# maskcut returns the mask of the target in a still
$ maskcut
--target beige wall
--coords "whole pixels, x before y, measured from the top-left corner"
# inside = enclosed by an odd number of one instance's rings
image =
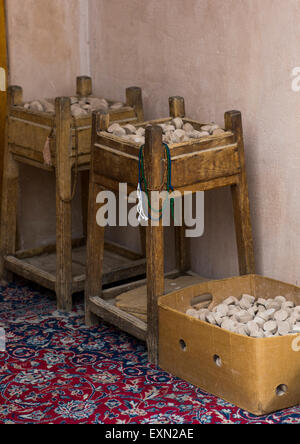
[[[294,283],[299,282],[300,246],[300,209],[298,196],[300,187],[299,171],[300,151],[298,147],[300,138],[299,113],[300,95],[291,90],[291,70],[300,64],[300,2],[295,0],[89,0],[90,12],[91,72],[95,80],[96,93],[116,98],[123,98],[125,86],[136,84],[143,87],[147,119],[168,114],[168,95],[181,95],[185,97],[188,116],[204,121],[215,120],[222,124],[224,111],[235,108],[243,112],[247,163],[254,234],[256,259],[258,272]],[[83,66],[87,48],[82,48],[77,39],[78,5],[76,0],[22,0],[8,0],[12,80],[23,84],[29,97],[73,92],[73,79]],[[206,233],[203,238],[193,241],[192,261],[194,270],[212,277],[231,275],[237,272],[235,243],[230,195],[227,190],[206,193]],[[22,230],[26,225],[30,204],[24,200]],[[137,238],[134,233],[126,238],[136,246]]]
[[[204,121],[215,120],[222,123],[224,110],[239,109],[243,114],[245,133],[247,163],[257,266],[258,272],[281,279],[299,283],[300,247],[300,208],[298,195],[300,190],[300,152],[299,148],[300,134],[299,116],[300,106],[300,94],[291,91],[291,69],[300,64],[300,2],[296,0],[115,0],[107,1],[91,0],[92,14],[93,19],[91,24],[93,73],[97,78],[97,91],[121,94],[125,86],[134,83],[143,87],[145,95],[146,116],[150,118],[166,115],[168,111],[167,99],[169,95],[183,95],[186,101],[188,115]],[[230,195],[226,190],[206,194],[206,236],[193,242],[193,268],[203,274],[218,277],[237,273],[236,254]]]
[[[82,0],[7,0],[8,35],[10,68],[10,83],[19,85],[23,87],[25,100],[74,94],[76,90],[76,75],[88,73],[89,68],[84,39],[84,24],[79,13],[85,10],[79,7]],[[28,248],[55,241],[55,184],[53,175],[28,167],[21,167],[21,187],[19,211],[19,236],[21,248]],[[79,236],[81,232],[81,213],[78,195],[73,216],[74,236]]]

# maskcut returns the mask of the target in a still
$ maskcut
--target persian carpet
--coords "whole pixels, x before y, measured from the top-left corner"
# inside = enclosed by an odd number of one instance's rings
[[[179,379],[149,364],[144,344],[113,327],[103,323],[99,327],[91,329],[85,327],[84,323],[82,298],[76,298],[74,311],[68,315],[56,311],[55,300],[45,291],[37,290],[25,282],[11,284],[7,287],[0,287],[0,327],[6,331],[6,350],[0,353],[0,423],[48,423],[149,424],[264,423],[276,424],[283,423],[300,423],[300,406],[258,418]]]

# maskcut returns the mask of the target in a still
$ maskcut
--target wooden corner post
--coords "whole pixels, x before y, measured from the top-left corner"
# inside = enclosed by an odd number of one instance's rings
[[[56,290],[58,310],[72,311],[72,228],[71,205],[72,181],[72,171],[70,155],[72,140],[72,128],[71,105],[70,99],[66,97],[61,97],[55,99],[56,125],[56,255]]]
[[[147,336],[148,354],[150,362],[154,364],[158,364],[158,298],[164,294],[164,245],[162,221],[154,221],[159,218],[158,212],[152,212],[153,220],[149,220],[148,223],[146,238],[147,274],[147,319],[148,327]],[[157,210],[161,208],[161,204],[155,191],[159,192],[164,175],[164,150],[162,142],[162,129],[157,126],[151,126],[146,128],[146,140],[144,156],[145,174],[148,185],[151,207]]]
[[[182,226],[175,227],[175,239],[176,261],[176,265],[177,269],[181,272],[187,272],[190,268],[190,244],[189,239],[186,239],[185,234],[186,227],[184,223],[184,205],[182,205]],[[179,117],[184,119],[185,115],[185,101],[183,97],[178,96],[174,96],[169,98],[169,107],[170,117],[175,118]]]
[[[139,87],[130,87],[126,89],[126,104],[134,109],[136,113],[137,118],[139,122],[144,122],[144,113],[142,93],[142,89]],[[144,226],[140,225],[139,229],[140,237],[141,251],[144,257],[146,254],[146,230]]]
[[[6,256],[15,254],[16,248],[17,220],[17,210],[19,183],[19,167],[12,154],[10,151],[9,142],[9,123],[10,107],[15,106],[22,105],[23,97],[23,92],[21,87],[17,86],[9,86],[7,93],[7,115],[5,133],[4,162],[2,195],[1,214],[1,236],[0,243],[1,247],[0,270],[1,279],[8,281],[12,279],[12,274],[4,269],[4,260]]]
[[[82,213],[82,220],[83,234],[85,238],[87,235],[87,219],[88,203],[89,177],[89,171],[84,169],[81,173],[81,191]],[[76,91],[79,98],[87,97],[92,94],[92,78],[87,76],[80,76],[76,78],[77,88],[76,86]]]
[[[92,93],[92,78],[87,76],[80,76],[76,78],[77,84],[77,95],[80,97],[87,97],[91,95]]]
[[[185,101],[183,97],[178,96],[174,96],[169,98],[169,102],[170,116],[174,118],[178,117],[183,118],[185,117]]]
[[[22,106],[23,102],[23,91],[22,87],[18,86],[9,86],[8,89],[8,98],[7,103],[8,107],[13,106]]]
[[[89,171],[81,171],[82,177],[81,183],[82,193],[82,209],[83,231],[84,237],[88,238],[87,237],[88,227],[89,195],[90,183],[91,167]],[[103,111],[100,113],[95,112],[95,116],[93,118],[93,122],[95,119],[95,124],[98,131],[105,131],[109,128],[110,122],[110,116],[107,111]],[[91,152],[93,149],[93,142],[91,146]],[[93,134],[94,134],[92,131],[92,137],[94,137]]]
[[[133,107],[136,113],[138,121],[143,122],[144,120],[144,110],[143,106],[142,89],[139,87],[130,87],[126,89],[126,101],[128,106]]]
[[[231,131],[235,134],[239,152],[241,168],[239,182],[231,187],[235,222],[237,243],[240,275],[251,274],[255,273],[254,251],[251,220],[247,181],[245,163],[244,144],[241,112],[237,111],[230,111],[225,113],[225,126],[227,131]]]
[[[102,295],[103,257],[104,259],[104,238],[105,230],[104,226],[99,226],[97,220],[97,196],[101,189],[94,181],[93,164],[94,155],[93,155],[97,134],[101,130],[105,130],[109,125],[109,114],[105,111],[94,111],[92,118],[91,166],[90,175],[89,202],[88,207],[88,221],[87,252],[86,277],[85,294],[85,321],[87,326],[94,326],[99,324],[99,319],[89,308],[89,300],[93,297]]]

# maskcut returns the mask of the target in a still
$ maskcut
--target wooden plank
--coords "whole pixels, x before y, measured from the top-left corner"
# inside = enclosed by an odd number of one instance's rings
[[[171,153],[172,163],[172,182],[174,187],[178,188],[204,181],[210,180],[215,178],[234,175],[240,172],[240,166],[237,143],[221,146],[215,146],[198,151],[187,152],[175,156]],[[99,176],[108,177],[109,180],[120,182],[128,183],[130,187],[135,187],[138,182],[138,150],[136,150],[134,155],[129,152],[129,145],[123,142],[118,145],[118,141],[112,141],[111,136],[106,137],[102,132],[102,138],[103,144],[96,143],[95,148],[94,172]],[[107,146],[104,144],[106,139]],[[131,150],[135,148],[131,147]]]
[[[244,149],[243,131],[242,124],[242,117],[240,111],[232,111],[225,114],[225,120],[226,128],[235,132],[237,140],[239,153],[239,157],[241,168],[241,172],[239,181],[236,185],[232,186],[232,196],[235,222],[240,274],[255,274],[255,269],[254,252],[251,221],[246,172]]]
[[[146,323],[147,323],[147,315],[145,315],[133,312],[127,311],[127,313],[137,318]]]
[[[104,299],[110,299],[115,298],[119,295],[126,292],[130,291],[136,288],[141,287],[147,283],[147,279],[140,279],[132,282],[120,285],[103,290],[102,295]],[[178,270],[172,270],[172,271],[165,274],[166,279],[167,278],[175,278],[179,276],[179,274]]]
[[[183,224],[182,226],[175,226],[175,246],[176,262],[176,266],[181,272],[185,272],[189,270],[190,266],[190,239],[186,238],[185,235],[186,227],[184,223],[184,218],[182,218]]]
[[[71,212],[72,175],[69,156],[70,146],[71,116],[71,104],[69,98],[57,98],[55,102],[56,120],[56,157],[57,161],[56,172],[56,242],[57,246],[56,263],[56,292],[58,309],[68,311],[72,310],[72,221]]]
[[[184,222],[184,206],[182,209],[182,226],[174,226],[175,234],[175,242],[176,262],[177,268],[182,272],[187,271],[190,267],[190,253],[189,248],[190,244],[189,240],[185,238],[185,232],[186,228]],[[170,116],[173,118],[185,118],[185,102],[183,97],[171,97],[169,100]]]
[[[134,109],[130,107],[126,106],[123,107],[119,109],[121,110],[110,110],[110,118],[111,122],[117,121],[123,124],[132,123],[137,121],[137,117]]]
[[[91,162],[90,183],[88,209],[88,227],[89,227],[87,239],[87,259],[86,274],[85,297],[85,321],[88,326],[92,326],[97,324],[98,320],[92,310],[90,299],[93,297],[101,295],[102,287],[103,268],[104,246],[104,227],[99,226],[96,219],[97,209],[96,201],[98,193],[101,189],[94,181],[94,145],[99,127],[100,115],[94,111],[93,115],[92,128],[92,155]]]
[[[196,193],[194,192],[201,191],[209,191],[209,190],[221,188],[237,184],[239,180],[239,174],[236,174],[236,175],[214,179],[206,181],[199,182],[192,185],[176,188],[176,190],[181,192],[182,194],[186,191]]]
[[[88,76],[80,76],[76,78],[77,84],[77,93],[80,98],[83,97],[87,97],[91,95],[92,95],[93,90],[92,85],[92,78]]]
[[[147,324],[135,317],[113,306],[99,297],[94,297],[89,300],[90,307],[95,314],[100,317],[105,321],[110,323],[116,326],[122,330],[136,337],[141,340],[146,340],[147,332]]]
[[[16,244],[17,222],[17,208],[19,184],[19,167],[9,149],[8,136],[8,127],[9,123],[7,119],[6,124],[5,141],[4,164],[3,179],[1,221],[0,252],[0,278],[7,280],[11,280],[11,275],[5,271],[4,257],[15,254]],[[8,87],[7,113],[10,107],[19,102],[22,98],[22,89],[18,87]]]
[[[45,171],[52,172],[54,171],[54,167],[53,166],[49,166],[39,161],[32,160],[22,156],[17,155],[19,154],[14,154],[14,150],[12,150],[12,153],[15,161],[22,164],[32,166],[32,167],[41,169]]]
[[[49,283],[42,281],[43,277],[51,275],[56,279],[57,260],[56,257],[56,245],[51,245],[43,247],[30,250],[19,251],[12,257],[14,258],[9,265],[9,269],[18,274],[34,281],[42,285],[46,284],[45,286],[54,290],[52,278]],[[131,278],[145,275],[146,271],[146,266],[145,259],[132,260],[120,255],[114,251],[105,250],[104,256],[103,273],[103,284],[105,285]],[[72,241],[72,293],[84,290],[86,275],[86,248],[82,239]],[[26,275],[24,273],[25,269]]]
[[[150,361],[154,364],[158,364],[158,298],[164,294],[164,241],[162,221],[160,221],[156,224],[152,220],[146,229],[147,277],[147,319],[148,331],[147,335],[148,355]],[[149,190],[159,190],[164,172],[164,164],[162,161],[164,154],[162,142],[162,129],[158,126],[146,127],[146,141],[144,154],[145,164],[145,175],[147,179]],[[159,200],[150,196],[151,208],[158,210],[161,208]],[[157,212],[156,217],[159,217]]]
[[[207,150],[212,148],[226,146],[235,143],[235,137],[233,133],[228,131],[223,134],[218,136],[209,136],[196,140],[197,139],[192,139],[187,142],[183,142],[169,145],[171,156],[172,157],[185,154],[189,154],[195,152]],[[107,132],[99,132],[95,145],[100,148],[109,147],[114,149],[134,156],[138,156],[140,145],[134,142],[128,141]],[[156,121],[144,123],[142,125],[134,123],[135,128],[144,127],[149,124],[156,125]],[[165,123],[166,119],[160,119],[158,123]],[[186,118],[187,123],[191,121]]]
[[[141,260],[128,264],[123,264],[116,268],[109,268],[105,262],[106,257],[104,255],[104,262],[105,266],[103,268],[102,285],[105,285],[113,283],[120,282],[133,277],[137,277],[145,275],[146,269],[146,265],[145,260]],[[77,291],[76,290],[77,283],[86,280],[86,273],[73,277],[73,291]],[[98,293],[101,293],[101,288],[100,285],[97,289]]]
[[[187,142],[185,142],[178,144],[174,144],[169,146],[171,154],[171,157],[173,157],[186,154],[190,154],[194,152],[209,150],[216,147],[225,147],[234,143],[235,143],[235,138],[232,132],[227,132],[223,134],[218,136],[209,136],[196,140],[197,139],[192,139]]]
[[[116,111],[110,110],[109,115],[110,113],[110,121],[113,122],[117,121],[121,124],[125,124],[129,123],[136,124],[137,122],[137,117],[134,109],[130,107],[123,105],[125,106]],[[92,118],[90,114],[89,115],[76,118],[76,124],[78,128],[83,127],[92,126]],[[108,100],[109,103],[112,102]]]
[[[55,275],[44,271],[30,264],[23,262],[16,258],[12,256],[7,256],[4,260],[5,264],[5,268],[18,275],[24,278],[34,282],[42,286],[51,290],[55,290],[55,284],[56,280]]]
[[[138,181],[138,152],[136,156],[127,155],[128,154],[118,150],[102,145],[97,145],[95,152],[94,170],[97,174],[105,177],[109,177],[109,179],[119,181],[117,182],[127,183],[131,186],[136,188]]]
[[[172,158],[172,184],[175,189],[182,187],[217,178],[235,175],[240,172],[240,163],[237,145],[234,144],[224,147],[192,153],[188,155],[177,156]]]
[[[105,250],[113,252],[121,256],[123,256],[129,259],[134,260],[142,259],[142,255],[126,247],[111,241],[105,241]]]
[[[116,180],[97,174],[94,173],[94,182],[99,185],[102,185],[104,189],[105,189],[116,192],[117,193],[119,192],[119,188],[120,182]],[[130,193],[134,191],[136,191],[137,187],[135,183],[135,186],[128,184],[127,185],[128,193]]]
[[[95,143],[95,147],[104,148],[108,147],[114,149],[123,153],[138,157],[139,151],[139,145],[135,143],[113,135],[113,134],[104,131],[99,133],[97,139]]]
[[[17,157],[19,159],[21,163],[35,166],[38,168],[45,169],[53,171],[53,166],[49,166],[45,165],[44,159],[42,151],[38,151],[29,147],[25,147],[16,145],[10,143],[10,152],[15,155],[14,156],[16,160]]]
[[[141,286],[130,290],[130,291],[122,293],[116,297],[115,305],[119,308],[125,311],[143,314],[147,314],[147,285],[143,285]],[[206,279],[199,276],[189,276],[185,275],[173,279],[169,278],[165,279],[164,294],[168,294],[181,289],[204,282]]]
[[[183,97],[178,96],[174,96],[169,98],[169,104],[170,116],[173,118],[178,118],[176,117],[184,118],[185,116],[185,102]]]
[[[43,255],[43,254],[47,254],[56,253],[56,244],[53,244],[49,245],[43,246],[28,250],[20,250],[15,253],[15,257],[19,259],[25,259]],[[83,246],[85,242],[85,238],[78,238],[80,239],[76,239],[72,240],[72,249]]]
[[[80,171],[81,185],[81,204],[82,220],[82,224],[83,234],[86,239],[87,236],[87,229],[88,229],[87,225],[88,205],[89,185],[89,171]]]
[[[27,110],[22,106],[23,102],[22,101],[16,106],[10,108],[10,118],[17,120],[23,121],[28,124],[31,125],[39,126],[43,127],[44,126],[52,128],[55,122],[55,116],[35,111]]]
[[[143,105],[142,92],[141,88],[137,87],[130,87],[126,89],[126,95],[127,105],[133,108],[136,114],[138,121],[143,122],[144,120],[144,112]]]
[[[51,131],[52,127],[48,126],[43,127],[34,125],[30,122],[18,119],[10,118],[9,125],[9,143],[41,153],[42,153],[47,139]]]
[[[5,87],[0,89],[0,209],[1,207],[2,186],[3,174],[4,151],[5,149],[5,121],[6,117],[7,95],[6,88],[7,90],[8,76],[7,49],[6,32],[5,7],[5,0],[0,0],[0,71],[0,84]]]
[[[83,155],[87,154],[90,155],[91,149],[91,125],[90,127],[82,129],[77,129],[78,143],[78,153],[79,155]],[[69,154],[74,157],[76,154],[75,130],[72,130],[72,150]]]

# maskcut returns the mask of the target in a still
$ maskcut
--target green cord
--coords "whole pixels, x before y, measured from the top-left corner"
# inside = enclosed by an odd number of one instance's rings
[[[165,200],[163,207],[160,209],[153,209],[151,205],[149,196],[148,187],[145,175],[144,168],[144,159],[143,150],[144,146],[143,145],[140,149],[141,175],[141,182],[144,182],[146,197],[147,195],[148,207],[149,209],[157,213],[161,213],[160,218],[155,220],[159,220],[161,219],[166,208],[167,204],[169,200],[169,195],[172,190],[173,192],[173,189],[171,183],[171,160],[169,148],[165,145],[167,156],[168,165],[167,184],[167,188],[168,196]],[[174,198],[170,199],[171,214],[173,219],[174,219]]]

